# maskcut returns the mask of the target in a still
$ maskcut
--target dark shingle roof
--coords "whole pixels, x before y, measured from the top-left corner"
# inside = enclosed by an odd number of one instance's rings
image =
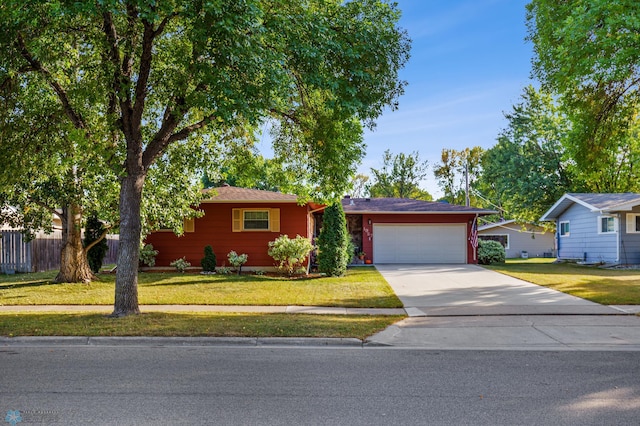
[[[470,207],[454,205],[440,202],[433,202],[401,198],[346,198],[342,200],[343,208],[346,214],[361,213],[415,213],[419,214],[432,213],[451,213],[492,214],[497,213],[494,211]]]

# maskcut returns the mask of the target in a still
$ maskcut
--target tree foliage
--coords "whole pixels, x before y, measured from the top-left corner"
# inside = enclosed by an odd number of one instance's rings
[[[188,171],[209,171],[219,164],[215,159],[244,130],[252,131],[266,120],[274,120],[274,151],[282,164],[307,184],[307,196],[333,197],[343,193],[363,152],[362,125],[370,126],[388,105],[393,107],[404,86],[397,73],[409,57],[409,39],[397,26],[399,12],[394,4],[377,0],[332,1],[264,0],[224,0],[212,2],[166,0],[162,2],[143,0],[89,2],[55,1],[31,2],[8,0],[0,4],[0,83],[5,97],[13,102],[11,111],[26,123],[37,123],[44,111],[53,111],[52,127],[63,134],[59,141],[71,141],[73,145],[53,150],[61,154],[73,147],[78,164],[70,169],[91,171],[98,179],[104,175],[118,193],[105,198],[117,204],[120,241],[113,316],[138,313],[137,271],[141,234],[168,221],[180,233],[181,217],[197,214],[186,202],[171,204],[169,195],[197,203],[200,183]],[[28,139],[28,125],[15,140]],[[38,99],[49,102],[52,109],[37,106]],[[30,104],[25,110],[18,103]]]
[[[362,174],[358,174],[352,178],[350,186],[350,196],[354,198],[364,198],[369,196],[368,184],[370,177],[366,175]]]
[[[467,178],[470,187],[473,187],[481,174],[481,157],[484,152],[483,148],[477,146],[459,151],[452,149],[443,149],[441,155],[441,164],[434,167],[434,175],[440,187],[443,191],[445,200],[452,204],[462,205],[466,205],[466,186]],[[471,205],[477,206],[481,204],[473,194],[470,194],[470,201]]]
[[[638,118],[640,71],[640,54],[638,32],[638,17],[640,13],[640,3],[631,1],[585,0],[571,0],[559,2],[552,0],[533,0],[527,7],[528,36],[534,45],[533,73],[550,93],[558,93],[564,110],[572,125],[565,143],[566,152],[575,163],[575,168],[583,177],[586,191],[615,192],[634,191],[640,188],[638,169],[640,148],[638,136]]]
[[[542,215],[563,193],[578,190],[579,186],[568,169],[563,144],[569,130],[569,123],[550,95],[536,90],[530,86],[524,90],[521,102],[513,107],[512,111],[505,114],[508,123],[506,128],[501,131],[496,145],[485,152],[482,158],[483,171],[477,187],[486,197],[504,209],[504,213],[511,218],[533,223],[537,222]]]
[[[350,237],[348,233],[344,211],[340,202],[335,202],[327,206],[324,211],[323,220],[321,231],[317,241],[319,251],[318,256],[318,261],[319,271],[325,273],[329,276],[341,276],[345,273],[347,266],[353,255],[350,251]]]
[[[422,190],[419,186],[420,182],[428,175],[428,161],[420,161],[419,152],[413,152],[409,154],[392,154],[390,150],[385,150],[383,157],[383,166],[379,169],[371,169],[373,176],[373,183],[369,188],[369,192],[372,197],[394,198],[410,198],[430,201],[432,197],[426,190]]]

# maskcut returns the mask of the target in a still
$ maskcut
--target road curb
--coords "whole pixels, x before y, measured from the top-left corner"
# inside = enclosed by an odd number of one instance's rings
[[[355,338],[318,338],[250,337],[108,337],[98,336],[94,337],[86,336],[21,336],[17,337],[0,337],[0,347],[57,346],[138,346],[156,347],[169,346],[251,346],[255,347],[266,346],[315,347],[363,347],[363,341]]]

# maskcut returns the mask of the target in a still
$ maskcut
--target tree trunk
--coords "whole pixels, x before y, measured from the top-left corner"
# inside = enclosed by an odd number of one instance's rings
[[[121,181],[120,200],[120,235],[117,264],[114,311],[111,316],[118,317],[140,313],[138,303],[138,291],[137,287],[138,281],[139,250],[141,234],[141,210],[142,190],[146,175],[142,174],[129,174]]]
[[[82,216],[80,207],[77,205],[70,205],[64,209],[64,213],[62,216],[62,241],[60,269],[54,281],[57,283],[90,283],[95,277],[91,270],[87,260],[86,253],[83,247],[81,235],[82,231]]]

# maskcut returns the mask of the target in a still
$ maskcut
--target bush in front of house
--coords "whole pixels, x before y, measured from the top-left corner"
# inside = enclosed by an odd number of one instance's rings
[[[139,253],[139,259],[140,263],[144,264],[150,267],[155,266],[155,258],[159,252],[154,249],[152,244],[147,244],[145,245],[141,245]]]
[[[183,273],[185,272],[187,268],[191,266],[190,262],[186,261],[185,257],[174,260],[170,264],[170,266],[175,267],[178,272]]]
[[[307,238],[297,235],[295,239],[290,239],[286,234],[280,236],[275,240],[268,243],[269,248],[268,253],[277,263],[277,269],[281,272],[291,275],[300,271],[306,272],[306,268],[304,268],[303,263],[313,249],[313,246]]]
[[[349,252],[350,237],[347,230],[345,214],[340,202],[334,202],[325,209],[321,231],[317,241],[319,250],[318,257],[318,265],[319,271],[331,276],[340,276],[344,274],[353,254]]]
[[[230,264],[236,269],[238,276],[241,272],[242,265],[243,265],[247,262],[248,258],[248,254],[242,254],[238,255],[235,251],[230,251],[227,256]]]
[[[480,264],[484,264],[488,265],[496,263],[505,263],[505,250],[501,243],[496,241],[484,240],[478,240],[478,261]]]
[[[105,229],[101,221],[95,215],[91,215],[87,221],[84,239],[84,246],[86,247],[95,241],[102,237],[103,238],[87,251],[87,260],[92,271],[95,274],[99,273],[102,266],[105,255],[109,248],[106,237],[107,236],[103,236]]]
[[[204,257],[201,261],[201,265],[204,272],[215,272],[216,269],[217,259],[212,246],[208,245],[204,249]]]

